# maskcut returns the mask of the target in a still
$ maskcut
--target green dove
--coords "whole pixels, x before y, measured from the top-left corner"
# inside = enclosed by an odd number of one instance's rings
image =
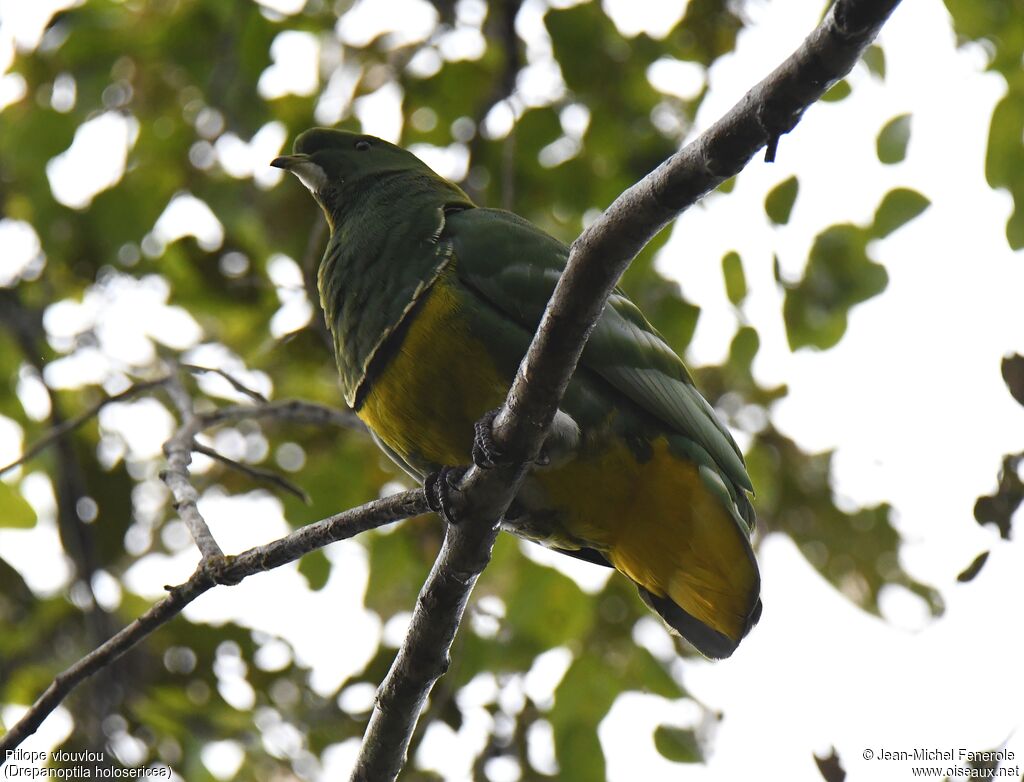
[[[330,240],[318,271],[319,296],[333,337],[344,397],[384,450],[402,469],[421,481],[444,466],[470,462],[475,422],[502,402],[568,257],[568,247],[512,212],[477,207],[459,187],[439,176],[409,151],[371,136],[315,127],[299,135],[292,153],[271,163],[296,175],[318,201],[330,226]],[[626,295],[616,288],[590,338],[546,440],[542,459],[532,467],[505,521],[517,534],[567,554],[613,567],[635,583],[645,602],[705,656],[728,657],[761,615],[760,576],[749,538],[755,518],[749,497],[752,487],[738,446],[694,384],[684,364]]]

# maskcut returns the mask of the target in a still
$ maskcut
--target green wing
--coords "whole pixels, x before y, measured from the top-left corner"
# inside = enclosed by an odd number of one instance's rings
[[[605,378],[615,388],[663,422],[703,447],[722,471],[737,487],[753,490],[738,446],[705,399],[698,392],[684,364],[625,294],[616,287],[581,356],[581,363]],[[465,284],[527,329],[534,331],[567,260],[568,248],[529,222],[509,212],[489,209],[470,209],[449,215],[442,241],[446,239],[453,245],[456,271]]]

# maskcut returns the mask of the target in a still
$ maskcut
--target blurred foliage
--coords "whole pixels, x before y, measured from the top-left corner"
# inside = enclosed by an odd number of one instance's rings
[[[865,51],[862,58],[864,63],[874,75],[884,79],[886,72],[886,62],[884,50],[878,45],[872,43]]]
[[[1000,0],[945,0],[961,43],[973,42],[982,44],[989,69],[1000,74],[1006,79],[1007,91],[997,104],[991,119],[986,158],[986,176],[991,187],[1006,188],[1013,197],[1015,207],[1007,223],[1006,235],[1011,247],[1018,249],[1024,248],[1024,145],[1021,140],[1024,135],[1024,73],[1020,66],[1024,50],[1024,28],[1020,23],[1021,10],[1018,3],[1007,3]]]
[[[747,295],[747,285],[741,259],[738,253],[733,251],[726,254],[722,259],[724,281],[728,298],[733,305],[739,306]]]
[[[871,234],[873,238],[884,238],[923,212],[930,204],[927,198],[916,191],[905,188],[896,188],[885,194],[875,213]]]
[[[1017,402],[1024,406],[1024,356],[1017,354],[1003,358],[1001,366],[1001,373],[1010,393]]]
[[[957,575],[957,581],[963,583],[971,581],[978,575],[986,563],[991,552],[986,551],[978,555],[967,568]]]
[[[689,763],[700,762],[704,759],[702,751],[694,731],[662,725],[655,729],[654,740],[658,751],[668,759],[680,763]]]
[[[36,521],[36,513],[30,504],[26,501],[18,490],[6,483],[0,482],[0,506],[3,510],[3,516],[0,520],[0,527],[23,528],[32,527]]]
[[[1010,539],[1012,518],[1024,500],[1024,452],[1005,456],[999,473],[996,491],[991,495],[979,497],[974,508],[974,515],[979,524],[994,524],[1003,539]],[[1003,359],[1001,368],[1003,377],[1010,393],[1016,401],[1024,405],[1024,356],[1014,354]]]
[[[789,178],[772,189],[766,197],[765,202],[765,211],[772,222],[780,225],[788,223],[799,189],[799,182],[795,176]]]
[[[868,245],[871,240],[883,238],[920,214],[930,205],[928,199],[915,191],[905,188],[895,188],[884,196],[876,211],[872,225],[866,228],[849,224],[830,226],[815,238],[802,279],[796,283],[784,283],[786,292],[783,312],[790,345],[793,350],[807,346],[825,350],[836,345],[845,333],[849,311],[852,307],[881,293],[888,284],[888,275],[884,267],[870,259]],[[771,208],[770,201],[774,191],[766,202],[766,211]]]
[[[880,131],[876,141],[876,148],[878,159],[885,164],[895,164],[905,159],[911,131],[911,118],[909,114],[902,114],[889,121]]]
[[[787,286],[784,307],[784,316],[790,345],[794,350],[806,346],[827,349],[837,344],[845,332],[849,310],[855,305],[881,293],[889,281],[885,268],[868,258],[867,247],[870,236],[869,231],[854,225],[847,224],[829,227],[815,238],[803,278],[798,283]]]
[[[340,24],[365,13],[369,3],[311,1],[291,15],[242,0],[88,0],[52,18],[39,45],[18,52],[10,70],[24,81],[25,94],[0,111],[0,218],[29,224],[40,240],[41,252],[0,293],[0,414],[18,425],[26,444],[132,381],[155,376],[164,356],[206,362],[265,381],[272,395],[341,404],[312,281],[324,238],[321,215],[292,186],[280,187],[265,165],[279,149],[260,145],[324,122],[356,129],[358,108],[395,89],[402,113],[401,143],[452,154],[464,186],[480,203],[510,207],[569,242],[593,214],[676,149],[692,125],[707,86],[686,98],[658,91],[647,75],[662,59],[706,69],[731,51],[746,22],[742,1],[690,0],[683,18],[662,38],[624,35],[596,1],[549,9],[530,27],[517,2],[437,2],[434,30],[410,42],[387,32],[342,40]],[[566,576],[523,555],[519,542],[502,537],[477,589],[448,674],[433,695],[426,718],[457,731],[474,708],[486,711],[490,738],[477,759],[514,758],[524,779],[551,778],[552,769],[531,766],[531,730],[550,728],[558,771],[564,779],[603,779],[605,762],[596,729],[618,696],[633,689],[672,699],[687,699],[676,654],[657,656],[633,639],[637,621],[650,617],[624,579],[613,578],[594,596]],[[210,741],[234,741],[243,752],[238,780],[307,778],[329,747],[361,735],[368,713],[342,708],[345,694],[382,681],[395,650],[379,642],[367,666],[325,697],[309,687],[310,672],[286,641],[234,623],[208,625],[180,616],[73,695],[66,704],[76,725],[64,748],[102,750],[138,763],[165,762],[190,782],[215,779],[201,757]],[[0,703],[29,703],[65,668],[149,606],[122,578],[140,560],[179,553],[180,525],[159,478],[159,453],[136,449],[130,434],[101,416],[0,481],[0,528],[53,528],[56,515],[72,573],[58,591],[32,590],[6,552],[0,563]],[[902,571],[888,505],[849,511],[837,508],[830,485],[831,454],[806,454],[770,424],[771,408],[788,390],[759,386],[751,370],[761,339],[743,316],[748,284],[741,257],[731,252],[722,259],[723,283],[740,322],[725,363],[695,372],[709,398],[746,435],[762,530],[789,535],[824,576],[865,610],[876,612],[881,586],[902,583],[938,607],[937,594]],[[210,432],[213,443],[244,462],[288,470],[312,500],[280,499],[286,520],[295,527],[377,496],[387,482],[404,480],[363,433],[247,422]],[[801,278],[782,281],[790,347],[828,349],[842,339],[850,309],[885,289],[887,272],[870,258],[870,242],[891,233],[928,207],[923,195],[898,187],[884,197],[871,226],[837,225],[820,229]],[[986,42],[1010,87],[994,117],[986,167],[990,183],[1011,190],[1018,205],[1007,229],[1012,245],[1024,246],[1024,82],[1019,71],[1024,25],[1007,24],[1008,3],[947,0],[962,36]],[[385,622],[410,610],[440,543],[441,530],[432,515],[361,538],[371,571],[364,604]],[[126,121],[124,175],[74,207],[58,201],[51,186],[53,163],[88,122],[107,117]],[[633,263],[622,283],[676,350],[685,351],[701,312],[653,267],[665,231]],[[156,226],[171,201],[187,193],[207,205],[221,226],[220,238],[167,237]],[[295,41],[317,55],[315,87],[266,95],[267,74]],[[691,728],[663,724],[652,735],[657,750],[675,762],[702,762],[704,740]],[[207,496],[244,494],[253,488],[247,477],[196,461],[195,483]],[[999,492],[978,517],[1005,526],[1021,497],[1017,463],[1007,464]],[[524,680],[556,648],[568,662],[550,697],[522,695]],[[163,292],[162,309],[106,324],[103,312],[146,288]],[[899,116],[878,134],[878,158],[895,163],[905,155],[910,119]],[[764,207],[772,224],[787,225],[800,187],[793,176],[771,190]],[[322,589],[338,564],[319,552],[305,558],[298,569],[313,590]],[[464,705],[459,694],[491,676],[497,692],[478,707]],[[189,389],[206,407],[237,398],[202,381]],[[271,326],[298,299],[313,313],[284,332]],[[436,778],[414,765],[426,729],[421,724],[410,752],[409,780]],[[154,422],[173,416],[170,401],[157,392],[145,415]],[[873,75],[885,76],[885,53],[875,45],[865,58]],[[92,594],[105,578],[120,583],[114,598]],[[235,159],[246,149],[265,155],[247,168]],[[132,336],[136,351],[118,349],[113,333]],[[148,322],[170,312],[177,318],[168,330]],[[827,98],[840,101],[852,88],[842,80]],[[283,662],[267,663],[266,652],[284,644]],[[40,483],[51,488],[56,509],[40,498]],[[309,613],[312,624],[336,621]],[[238,680],[252,695],[238,697]]]
[[[827,782],[844,782],[847,776],[835,747],[831,747],[829,755],[821,757],[816,754],[813,757],[816,765],[823,779]]]

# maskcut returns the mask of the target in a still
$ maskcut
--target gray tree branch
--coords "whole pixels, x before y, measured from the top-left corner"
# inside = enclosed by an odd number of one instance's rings
[[[780,137],[793,129],[805,110],[850,70],[900,0],[838,0],[820,24],[785,62],[743,97],[722,119],[624,193],[573,243],[569,260],[492,430],[495,443],[513,462],[486,471],[472,466],[461,483],[460,525],[448,527],[443,547],[417,602],[409,632],[378,694],[352,778],[356,782],[393,780],[402,769],[415,724],[434,683],[447,670],[449,650],[476,579],[489,560],[499,523],[522,481],[527,465],[537,459],[545,436],[586,341],[618,279],[636,254],[670,221],[744,166],[764,146],[772,160]]]
[[[173,498],[173,506],[188,528],[193,540],[201,552],[203,559],[223,559],[223,553],[198,509],[199,494],[191,482],[188,469],[191,459],[196,435],[203,429],[203,422],[193,411],[193,401],[176,373],[172,372],[168,377],[164,386],[179,414],[181,425],[163,447],[168,466],[160,473],[160,477],[168,487]]]
[[[223,557],[223,553],[198,510],[198,494],[191,482],[188,469],[193,452],[200,452],[260,480],[272,483],[304,500],[308,499],[302,490],[273,472],[238,463],[196,443],[196,435],[213,426],[233,419],[267,417],[289,418],[314,423],[328,423],[353,428],[358,420],[353,414],[297,400],[271,403],[261,394],[250,389],[224,370],[182,365],[181,369],[196,373],[215,373],[226,379],[234,388],[254,401],[255,405],[239,405],[216,409],[207,413],[196,413],[193,408],[193,400],[174,371],[163,378],[161,383],[178,412],[181,423],[178,429],[164,445],[167,466],[160,475],[172,493],[175,508],[187,526],[203,557]]]
[[[225,380],[237,391],[257,403],[267,403],[268,401],[264,395],[245,385],[231,374],[221,369],[217,368],[204,367],[190,364],[180,364],[181,369],[185,370],[193,374],[215,374],[221,377]]]

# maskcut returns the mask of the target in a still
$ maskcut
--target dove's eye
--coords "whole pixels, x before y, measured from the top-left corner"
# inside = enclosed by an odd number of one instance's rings
[[[365,140],[359,140],[354,145],[356,150],[361,152],[369,150],[371,146],[370,142]]]

